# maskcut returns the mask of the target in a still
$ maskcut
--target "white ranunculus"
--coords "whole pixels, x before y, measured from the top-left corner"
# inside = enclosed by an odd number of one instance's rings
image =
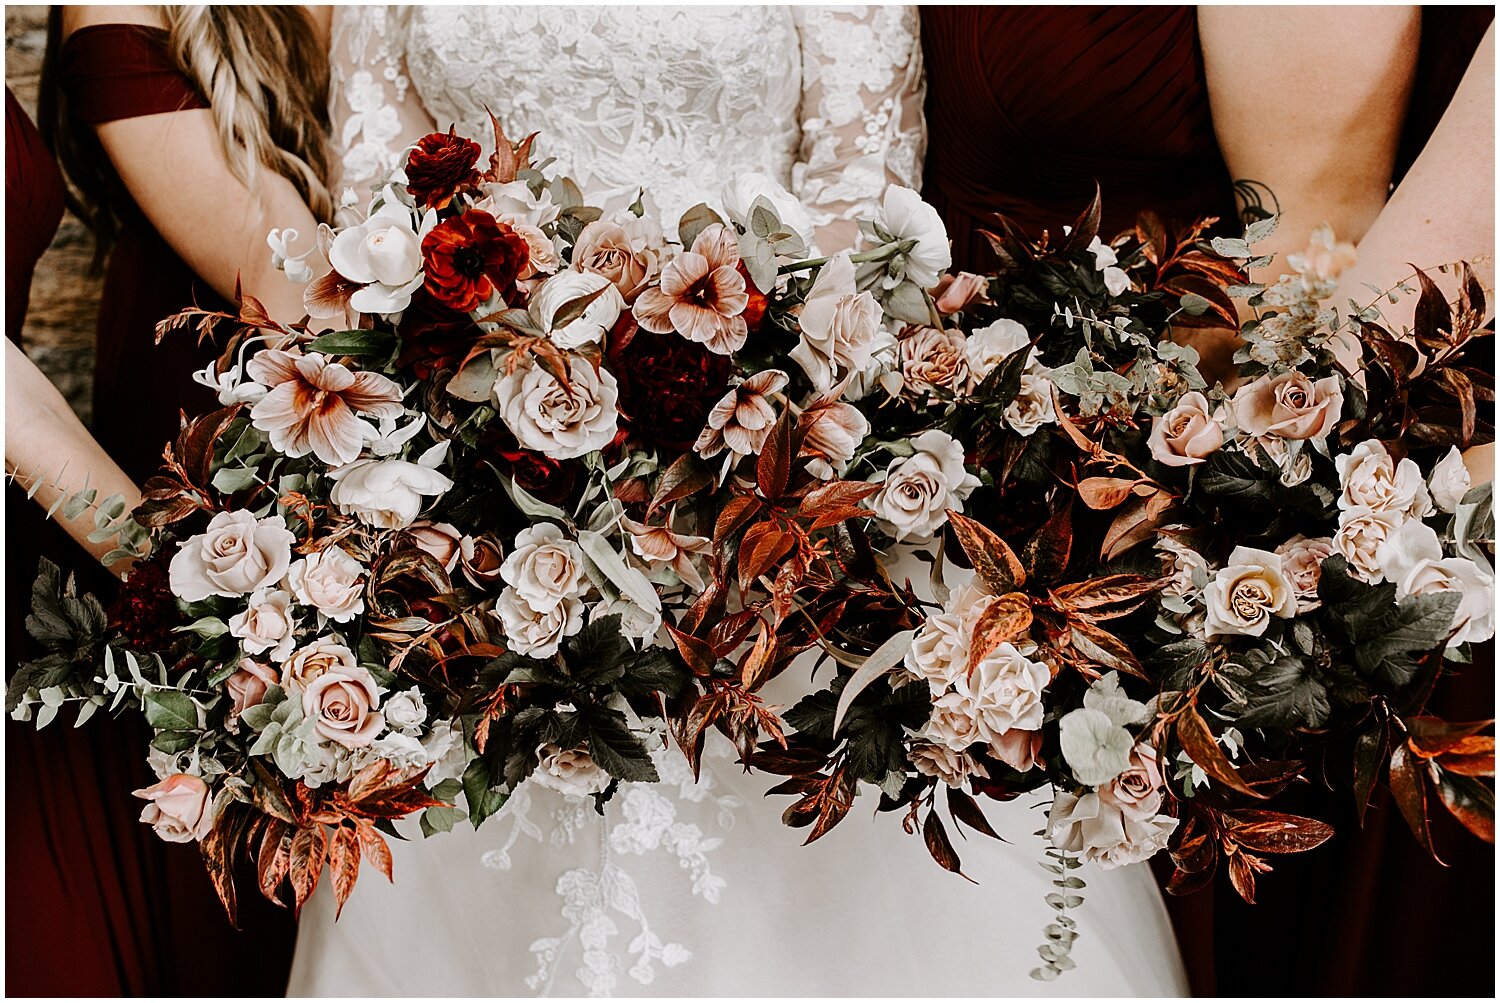
[[[566,598],[575,597],[581,592],[584,573],[583,555],[577,544],[566,536],[559,527],[551,523],[538,523],[522,531],[517,537],[513,548],[501,566],[500,576],[535,612],[548,612]]]
[[[1005,422],[1015,431],[1024,436],[1030,436],[1045,424],[1055,423],[1057,419],[1053,396],[1053,384],[1045,377],[1025,373],[1021,378],[1017,394],[1004,411]]]
[[[1468,642],[1478,643],[1490,640],[1495,635],[1494,616],[1494,581],[1489,571],[1473,561],[1465,558],[1455,557],[1423,560],[1410,567],[1396,583],[1401,596],[1420,595],[1446,591],[1457,591],[1462,597],[1454,616],[1449,648]]]
[[[192,537],[182,544],[169,566],[169,583],[174,596],[189,602],[198,602],[211,596],[238,597],[277,584],[286,572],[295,538],[280,515],[258,519],[245,509],[216,513],[204,533]]]
[[[625,598],[618,598],[608,602],[598,603],[590,609],[590,623],[617,613],[621,617],[619,627],[623,635],[634,641],[647,641],[655,636],[662,624],[661,614],[659,610],[655,611],[646,610]]]
[[[266,656],[273,661],[282,662],[290,655],[294,642],[296,619],[292,609],[293,596],[290,592],[278,589],[259,589],[250,596],[245,610],[231,617],[228,623],[230,634],[239,639],[244,650],[249,654]]]
[[[410,208],[403,206],[389,185],[382,194],[383,204],[363,222],[344,228],[333,240],[328,251],[330,263],[340,276],[363,287],[351,296],[350,304],[354,309],[366,314],[390,314],[402,312],[409,305],[411,296],[423,281],[421,244],[423,235],[436,219],[415,226]]]
[[[1389,513],[1400,518],[1423,518],[1434,513],[1434,507],[1420,470],[1414,461],[1404,458],[1398,464],[1379,440],[1371,439],[1357,445],[1351,452],[1334,457],[1340,478],[1341,490],[1339,505],[1345,512],[1359,507]]]
[[[594,762],[587,751],[581,749],[563,750],[554,744],[545,744],[537,749],[539,764],[532,777],[539,785],[565,795],[580,797],[600,793],[608,787],[610,780],[609,775]]]
[[[403,735],[414,736],[419,733],[426,720],[427,708],[419,688],[412,688],[392,694],[386,698],[382,708],[382,713],[389,728]]]
[[[485,194],[475,207],[488,211],[497,218],[503,216],[521,219],[534,227],[541,227],[557,219],[560,209],[554,202],[549,188],[543,187],[539,194],[533,194],[530,186],[522,179],[504,183],[486,183],[480,186]]]
[[[320,613],[337,622],[348,622],[364,611],[363,586],[364,566],[339,546],[331,546],[292,563],[287,574],[288,585],[300,603],[316,608]]]
[[[583,626],[584,604],[574,596],[564,597],[546,611],[539,612],[520,596],[514,587],[506,586],[496,603],[495,612],[503,624],[509,650],[536,658],[549,658],[556,654],[563,639],[577,633]]]
[[[870,506],[886,530],[898,541],[930,538],[947,520],[946,509],[958,507],[979,484],[979,479],[965,471],[963,445],[947,433],[934,429],[922,433],[911,440],[913,455],[894,460],[888,468],[882,488],[871,500]]]
[[[1340,516],[1337,531],[1333,539],[1334,550],[1346,558],[1352,574],[1369,584],[1378,584],[1385,576],[1378,557],[1380,548],[1406,521],[1400,513],[1360,506],[1343,511]]]
[[[965,351],[969,369],[975,382],[981,381],[1008,357],[1030,345],[1031,338],[1024,325],[1012,319],[1002,318],[987,326],[976,330],[969,334],[965,343]],[[1031,347],[1028,353],[1027,368],[1034,364],[1038,354],[1036,347]]]
[[[912,189],[892,184],[886,190],[876,223],[897,241],[914,240],[914,245],[905,255],[904,276],[923,289],[929,289],[937,284],[939,277],[953,264],[947,233],[939,214]],[[899,283],[886,279],[891,286]]]
[[[1241,546],[1232,552],[1226,566],[1218,571],[1205,590],[1206,630],[1210,638],[1237,635],[1262,636],[1272,617],[1290,618],[1297,613],[1297,591],[1286,574],[1281,557],[1275,553]]]
[[[732,219],[748,231],[751,227],[751,208],[757,198],[765,198],[788,230],[797,234],[811,252],[814,236],[813,221],[805,205],[772,177],[760,172],[746,172],[737,175],[726,184],[722,193],[723,204]]]
[[[529,359],[508,372],[503,369],[492,390],[493,401],[503,420],[522,446],[558,460],[576,458],[604,447],[614,438],[618,427],[618,385],[613,375],[603,369],[596,371],[586,360],[575,357],[569,360],[570,391],[539,366]]]
[[[1428,481],[1431,497],[1438,508],[1445,513],[1454,513],[1465,495],[1472,486],[1470,474],[1457,447],[1450,447],[1449,451],[1434,468],[1429,476]]]
[[[833,256],[819,273],[799,315],[800,340],[790,353],[819,391],[826,391],[849,375],[862,372],[868,367],[880,333],[881,309],[871,293],[856,290],[854,266],[846,250]]]
[[[341,512],[353,515],[362,522],[380,529],[403,529],[416,521],[426,503],[423,499],[439,497],[453,487],[453,481],[429,466],[404,460],[388,458],[359,460],[330,471],[329,476],[336,481],[330,493],[330,499]]]
[[[1059,790],[1048,815],[1047,837],[1057,849],[1084,855],[1084,859],[1109,869],[1146,860],[1165,848],[1178,823],[1177,819],[1168,815],[1157,815],[1144,819],[1135,818],[1103,800],[1098,792],[1090,791],[1081,796]]]
[[[566,270],[544,282],[531,299],[529,309],[553,343],[563,349],[576,349],[600,342],[613,327],[626,305],[619,291],[609,279],[595,272]],[[594,293],[600,293],[580,315],[560,327],[554,326],[554,319],[563,306],[572,301]]]

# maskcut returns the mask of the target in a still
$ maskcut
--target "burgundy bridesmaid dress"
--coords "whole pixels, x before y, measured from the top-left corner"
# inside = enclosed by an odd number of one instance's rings
[[[955,268],[991,270],[996,260],[978,229],[988,227],[991,213],[1005,213],[1033,233],[1071,222],[1101,185],[1104,234],[1122,232],[1146,207],[1179,224],[1207,214],[1234,221],[1231,181],[1215,141],[1193,7],[949,7],[923,6],[921,27],[927,76],[929,147],[924,173],[924,195],[942,214],[953,242]],[[1328,819],[1338,828],[1334,839],[1316,851],[1275,860],[1276,872],[1259,883],[1259,905],[1245,906],[1223,880],[1213,890],[1168,902],[1197,995],[1494,995],[1494,848],[1463,831],[1440,806],[1432,806],[1435,839],[1450,868],[1438,866],[1423,852],[1381,790],[1361,830],[1348,797],[1308,785],[1282,802],[1282,808]],[[1491,8],[1424,7],[1418,70],[1393,183],[1409,168],[1446,108],[1494,13]],[[1477,650],[1474,668],[1440,686],[1435,706],[1454,720],[1494,716],[1493,644]]]

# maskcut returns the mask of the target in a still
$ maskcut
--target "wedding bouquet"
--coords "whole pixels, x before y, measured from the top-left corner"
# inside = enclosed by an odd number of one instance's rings
[[[1052,786],[1046,829],[1057,889],[1037,977],[1051,979],[1069,967],[1082,860],[1113,868],[1171,850],[1174,893],[1204,886],[1220,863],[1248,902],[1269,855],[1312,849],[1333,833],[1325,822],[1265,809],[1266,800],[1298,778],[1326,774],[1350,786],[1361,811],[1381,773],[1424,846],[1431,793],[1473,832],[1492,842],[1494,752],[1487,721],[1445,722],[1424,712],[1435,684],[1470,661],[1470,646],[1494,637],[1492,484],[1471,485],[1458,449],[1494,439],[1480,406],[1494,395],[1471,361],[1485,314],[1483,292],[1464,266],[1454,308],[1421,271],[1415,329],[1402,338],[1384,329],[1377,309],[1351,305],[1353,338],[1327,300],[1352,249],[1321,231],[1289,275],[1268,289],[1246,276],[1269,262],[1250,247],[1274,229],[1274,218],[1251,224],[1243,239],[1202,241],[1200,227],[1175,238],[1152,216],[1109,245],[1097,237],[1098,201],[1056,244],[1030,241],[1008,223],[991,240],[1002,265],[996,275],[946,278],[932,326],[906,328],[856,463],[874,468],[873,541],[856,545],[830,595],[860,600],[831,684],[790,709],[787,749],[763,748],[755,765],[790,777],[779,790],[798,797],[785,818],[819,836],[846,815],[862,782],[952,871],[962,866],[943,820],[994,836],[973,795],[1002,799]],[[1232,371],[1211,388],[1193,351],[1168,336],[1188,325],[1235,326],[1232,297],[1246,298],[1253,311]],[[928,599],[890,573],[890,546],[934,536]]]

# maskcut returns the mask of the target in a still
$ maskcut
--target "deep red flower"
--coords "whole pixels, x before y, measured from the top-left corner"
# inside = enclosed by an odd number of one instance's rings
[[[483,332],[469,315],[452,309],[436,299],[423,287],[416,290],[407,309],[403,313],[398,329],[402,342],[398,365],[409,370],[420,380],[429,380],[435,373],[455,370],[465,357],[476,340],[483,336]]]
[[[741,315],[746,322],[748,334],[754,334],[759,330],[767,308],[767,297],[756,286],[744,264],[742,259],[736,267],[744,278],[747,297],[747,304]]]
[[[728,356],[717,354],[675,332],[656,333],[639,326],[626,313],[608,339],[608,368],[619,384],[619,404],[624,424],[634,439],[672,451],[689,450],[703,428],[710,409],[727,392],[731,363]]]
[[[172,554],[164,551],[133,566],[129,577],[120,587],[106,612],[108,627],[111,631],[117,631],[130,641],[135,650],[166,651],[177,638],[172,629],[182,622],[176,599],[171,591],[167,564]]]
[[[497,469],[534,497],[550,504],[559,504],[567,499],[576,482],[580,467],[577,460],[558,461],[540,453],[523,449],[507,429],[493,425],[479,437],[478,449],[489,456]]]
[[[482,210],[471,209],[437,225],[424,238],[422,246],[426,275],[425,288],[440,301],[455,310],[469,312],[476,309],[497,292],[504,298],[512,294],[515,281],[530,259],[527,244],[513,229]]]
[[[459,189],[478,183],[476,167],[481,151],[478,144],[451,131],[447,134],[434,133],[422,138],[410,154],[406,169],[408,191],[419,204],[439,208],[445,206]]]

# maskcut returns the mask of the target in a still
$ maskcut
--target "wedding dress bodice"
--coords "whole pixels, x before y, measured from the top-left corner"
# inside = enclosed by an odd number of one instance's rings
[[[412,8],[369,7],[340,11],[333,30],[334,124],[342,148],[344,184],[365,188],[396,163],[406,145],[426,131],[452,126],[490,149],[489,109],[514,140],[536,132],[535,156],[557,158],[559,172],[577,181],[590,203],[614,211],[630,205],[641,190],[670,233],[682,212],[699,201],[716,201],[727,180],[747,171],[767,174],[790,188],[822,224],[866,211],[891,180],[917,188],[922,151],[922,79],[915,11],[905,7],[838,8],[737,5],[692,8],[613,6],[484,7],[435,5]]]

